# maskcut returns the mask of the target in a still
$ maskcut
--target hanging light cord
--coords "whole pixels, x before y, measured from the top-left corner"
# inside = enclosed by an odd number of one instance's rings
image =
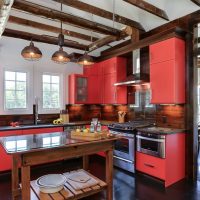
[[[61,35],[62,33],[62,27],[63,29],[62,19],[61,21]],[[61,1],[61,13],[63,9],[63,5]]]
[[[115,0],[113,0],[113,27],[114,29],[115,21]]]

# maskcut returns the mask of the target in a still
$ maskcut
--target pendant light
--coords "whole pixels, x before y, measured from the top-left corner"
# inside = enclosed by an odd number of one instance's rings
[[[61,22],[61,32],[58,37],[58,44],[60,47],[58,51],[57,51],[53,54],[51,59],[55,62],[59,64],[64,64],[70,61],[70,59],[67,53],[67,51],[66,53],[63,49],[64,43],[64,36],[62,32],[62,20]],[[62,11],[62,2],[61,4],[61,13]]]
[[[24,59],[31,61],[35,61],[39,60],[42,56],[42,52],[38,49],[40,48],[35,47],[33,42],[31,39],[30,45],[25,47],[21,52],[21,56],[22,55]]]
[[[94,63],[94,61],[92,57],[87,54],[87,52],[85,52],[83,56],[81,56],[78,60],[78,64],[83,65],[93,65]]]
[[[93,65],[95,63],[93,58],[92,57],[88,55],[87,51],[85,51],[84,55],[79,58],[77,63],[81,65]],[[91,32],[91,43],[92,41],[92,30]],[[93,18],[93,13],[92,15],[92,20]]]

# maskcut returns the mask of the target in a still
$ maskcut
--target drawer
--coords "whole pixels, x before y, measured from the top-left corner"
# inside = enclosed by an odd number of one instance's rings
[[[165,159],[163,159],[152,156],[138,152],[136,152],[136,170],[143,172],[147,174],[158,178],[164,180],[166,179],[165,166]]]

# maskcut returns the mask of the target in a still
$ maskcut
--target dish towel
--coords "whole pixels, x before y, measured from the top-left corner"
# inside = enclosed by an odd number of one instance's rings
[[[75,171],[68,173],[64,173],[65,177],[66,175],[67,181],[75,190],[79,190],[94,186],[98,184],[99,182],[89,175],[86,171],[82,170],[77,170],[79,171]]]

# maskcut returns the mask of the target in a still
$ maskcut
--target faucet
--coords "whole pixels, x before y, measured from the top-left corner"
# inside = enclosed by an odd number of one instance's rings
[[[37,125],[40,120],[39,121],[38,112],[38,99],[39,98],[35,97],[35,104],[33,106],[33,110],[34,120],[34,124]]]

